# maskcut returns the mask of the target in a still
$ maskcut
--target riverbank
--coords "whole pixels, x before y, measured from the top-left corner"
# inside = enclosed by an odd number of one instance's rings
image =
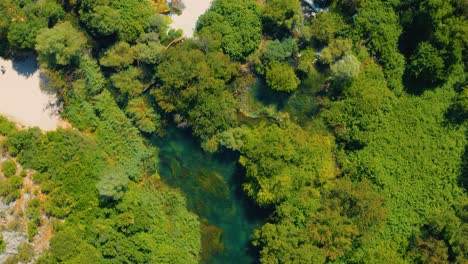
[[[18,124],[22,127],[38,127],[44,131],[48,131],[55,130],[60,127],[69,127],[68,123],[61,119],[59,112],[61,107],[54,92],[43,88],[45,86],[46,78],[38,68],[35,58],[31,56],[21,60],[17,60],[13,61],[4,59],[0,57],[0,114],[5,116]]]
[[[212,0],[182,0],[185,7],[180,15],[174,14],[170,16],[173,22],[172,21],[171,27],[175,29],[183,29],[183,36],[188,37],[192,37],[195,29],[198,18],[210,7]]]

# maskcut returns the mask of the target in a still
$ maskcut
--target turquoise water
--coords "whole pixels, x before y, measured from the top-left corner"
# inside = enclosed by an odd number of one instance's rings
[[[255,252],[251,249],[250,242],[252,232],[255,228],[260,226],[265,218],[266,213],[254,206],[252,201],[243,194],[241,186],[242,173],[236,163],[238,156],[232,152],[215,155],[211,155],[204,152],[188,131],[183,131],[175,129],[170,129],[165,137],[152,140],[160,149],[160,159],[159,172],[162,178],[173,187],[180,188],[186,195],[189,209],[198,215],[201,220],[206,219],[209,225],[218,227],[208,229],[221,231],[221,240],[223,251],[219,245],[210,255],[206,263],[256,263]]]

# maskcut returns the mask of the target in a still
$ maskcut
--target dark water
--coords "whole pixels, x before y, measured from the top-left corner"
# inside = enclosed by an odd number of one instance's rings
[[[255,228],[260,226],[265,218],[266,213],[254,206],[252,201],[243,194],[241,187],[242,171],[235,165],[238,157],[235,153],[226,153],[215,155],[209,155],[202,150],[199,145],[188,132],[175,129],[170,129],[166,137],[152,140],[160,149],[160,159],[159,174],[172,186],[181,189],[186,195],[189,209],[199,215],[200,219],[209,225],[202,228],[204,236],[204,254],[209,254],[206,248],[211,247],[210,258],[203,262],[212,263],[256,263],[255,253],[250,246],[251,233]],[[221,245],[216,243],[216,237],[221,234]]]

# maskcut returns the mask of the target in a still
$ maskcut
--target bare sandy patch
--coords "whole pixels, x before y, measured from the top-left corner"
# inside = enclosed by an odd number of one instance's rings
[[[170,16],[173,21],[171,27],[175,29],[182,29],[185,37],[192,37],[196,26],[196,23],[200,15],[201,15],[209,8],[211,4],[211,0],[182,0],[186,8],[182,10],[182,14],[180,15],[174,14]]]
[[[60,106],[54,92],[41,88],[45,85],[46,81],[45,77],[38,68],[34,57],[29,57],[21,61],[16,61],[6,60],[0,57],[0,114],[1,114],[26,127],[38,127],[42,130],[47,131],[54,130],[62,126],[67,123],[61,119],[59,112]]]

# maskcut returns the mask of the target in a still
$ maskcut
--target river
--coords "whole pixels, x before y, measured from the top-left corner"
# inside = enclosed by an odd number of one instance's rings
[[[46,78],[38,69],[35,57],[29,56],[22,60],[6,60],[0,57],[0,114],[3,115],[25,127],[32,127],[36,126],[45,131],[54,130],[60,127],[67,125],[60,117],[58,112],[60,108],[59,104],[54,92],[40,88],[45,86]]]
[[[200,143],[194,140],[190,132],[172,128],[167,131],[167,136],[163,138],[156,138],[152,141],[160,148],[160,159],[159,172],[162,178],[172,186],[181,189],[186,195],[189,209],[196,213],[202,221],[206,219],[209,225],[219,228],[222,233],[220,238],[225,250],[213,254],[207,263],[232,264],[242,263],[243,264],[256,263],[256,257],[250,245],[252,231],[263,223],[267,213],[254,205],[253,201],[247,198],[241,187],[241,181],[243,174],[237,164],[238,156],[231,152],[214,155],[207,154],[200,147]]]

